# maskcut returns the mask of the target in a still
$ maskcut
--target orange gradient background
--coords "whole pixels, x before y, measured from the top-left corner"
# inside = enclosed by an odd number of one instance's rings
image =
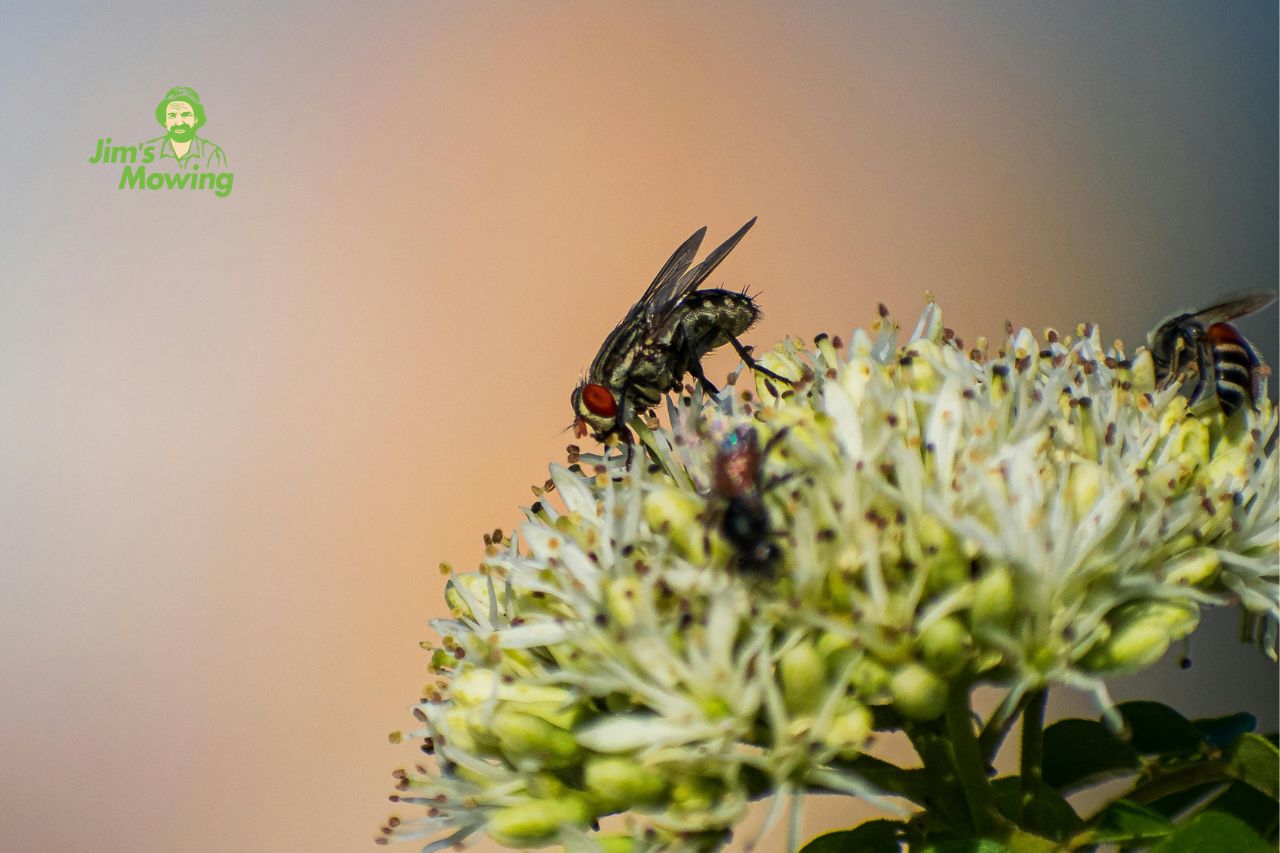
[[[387,744],[425,680],[426,620],[443,613],[439,560],[467,569],[480,557],[482,531],[511,526],[568,441],[569,393],[602,339],[682,239],[707,224],[711,247],[755,214],[760,221],[714,276],[716,283],[759,291],[766,316],[748,343],[866,325],[881,301],[910,323],[931,291],[962,338],[999,334],[1006,319],[1038,330],[1092,319],[1132,344],[1169,311],[1277,282],[1277,12],[1274,3],[459,3],[437,0],[350,5],[169,3],[6,8],[0,28],[0,169],[0,850],[97,852],[364,851],[389,812],[390,771],[416,754]],[[196,88],[235,177],[233,193],[118,191],[119,167],[88,164],[100,136],[125,145],[156,136],[154,104],[175,84]],[[1207,618],[1185,673],[1171,659],[1115,687],[1116,697],[1155,696],[1195,715],[1250,709],[1276,727],[1277,671],[1256,650],[1236,645],[1231,611]],[[806,834],[849,823],[849,802],[810,800]],[[1277,326],[1272,312],[1241,325],[1274,364]],[[1063,693],[1053,713],[1089,713],[1087,701]],[[720,378],[734,361],[718,353],[708,372]]]

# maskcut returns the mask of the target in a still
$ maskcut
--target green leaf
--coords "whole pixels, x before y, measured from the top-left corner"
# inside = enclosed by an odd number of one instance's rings
[[[1241,735],[1254,731],[1257,723],[1256,717],[1243,711],[1229,716],[1214,718],[1196,719],[1193,724],[1210,744],[1219,748],[1225,748]]]
[[[1204,749],[1206,741],[1204,736],[1196,726],[1172,708],[1156,702],[1136,701],[1119,704],[1116,708],[1122,716],[1131,734],[1130,743],[1137,752],[1144,755],[1159,754],[1180,754],[1193,753]]]
[[[1280,797],[1280,752],[1274,744],[1265,737],[1255,734],[1245,734],[1232,744],[1227,753],[1228,769],[1232,776],[1250,785],[1274,800]]]
[[[1251,786],[1238,781],[1231,784],[1229,788],[1211,802],[1207,809],[1233,816],[1247,824],[1262,836],[1274,843],[1276,839],[1277,821],[1277,810],[1275,801]]]
[[[1042,776],[1045,782],[1059,791],[1070,791],[1085,787],[1098,781],[1136,771],[1140,764],[1138,754],[1132,746],[1119,739],[1104,724],[1082,719],[1067,719],[1056,722],[1044,731],[1044,753]]]
[[[1029,798],[1024,799],[1022,777],[1012,776],[995,779],[991,782],[997,806],[1006,818],[1033,833],[1059,841],[1070,838],[1083,827],[1083,822],[1069,803],[1053,788],[1043,783],[1032,784]]]
[[[801,849],[800,853],[901,853],[901,839],[905,824],[888,820],[876,820],[864,823],[853,829],[827,833],[812,840]]]
[[[1014,853],[1008,847],[996,841],[981,839],[972,840],[950,840],[927,844],[921,853]]]
[[[1153,849],[1153,853],[1203,853],[1207,851],[1229,851],[1233,853],[1275,853],[1275,847],[1267,842],[1245,823],[1227,814],[1209,811],[1199,815],[1167,837]]]
[[[1172,819],[1181,815],[1193,806],[1199,804],[1208,799],[1215,789],[1223,789],[1224,781],[1212,781],[1167,795],[1149,803],[1148,807],[1166,817]]]
[[[1174,824],[1160,813],[1128,800],[1120,799],[1110,803],[1092,821],[1093,825],[1088,834],[1086,844],[1150,841],[1166,836],[1175,830]]]

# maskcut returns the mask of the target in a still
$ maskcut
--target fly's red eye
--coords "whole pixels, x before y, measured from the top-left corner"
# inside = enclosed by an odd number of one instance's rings
[[[588,409],[592,414],[602,417],[614,417],[617,412],[616,402],[611,392],[603,386],[598,384],[588,384],[583,387],[582,394],[582,399]]]

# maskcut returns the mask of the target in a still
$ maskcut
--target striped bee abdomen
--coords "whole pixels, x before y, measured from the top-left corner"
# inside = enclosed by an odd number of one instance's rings
[[[1208,327],[1205,334],[1207,347],[1212,357],[1216,391],[1220,406],[1227,416],[1233,415],[1247,401],[1253,403],[1255,383],[1255,375],[1260,363],[1252,348],[1240,333],[1228,323],[1217,323]]]

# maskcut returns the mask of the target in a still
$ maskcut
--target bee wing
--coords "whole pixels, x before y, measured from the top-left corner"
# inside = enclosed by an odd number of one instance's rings
[[[1227,297],[1214,305],[1190,314],[1188,319],[1194,320],[1206,326],[1216,323],[1221,323],[1253,313],[1271,304],[1278,297],[1275,291],[1260,290],[1236,294]]]

